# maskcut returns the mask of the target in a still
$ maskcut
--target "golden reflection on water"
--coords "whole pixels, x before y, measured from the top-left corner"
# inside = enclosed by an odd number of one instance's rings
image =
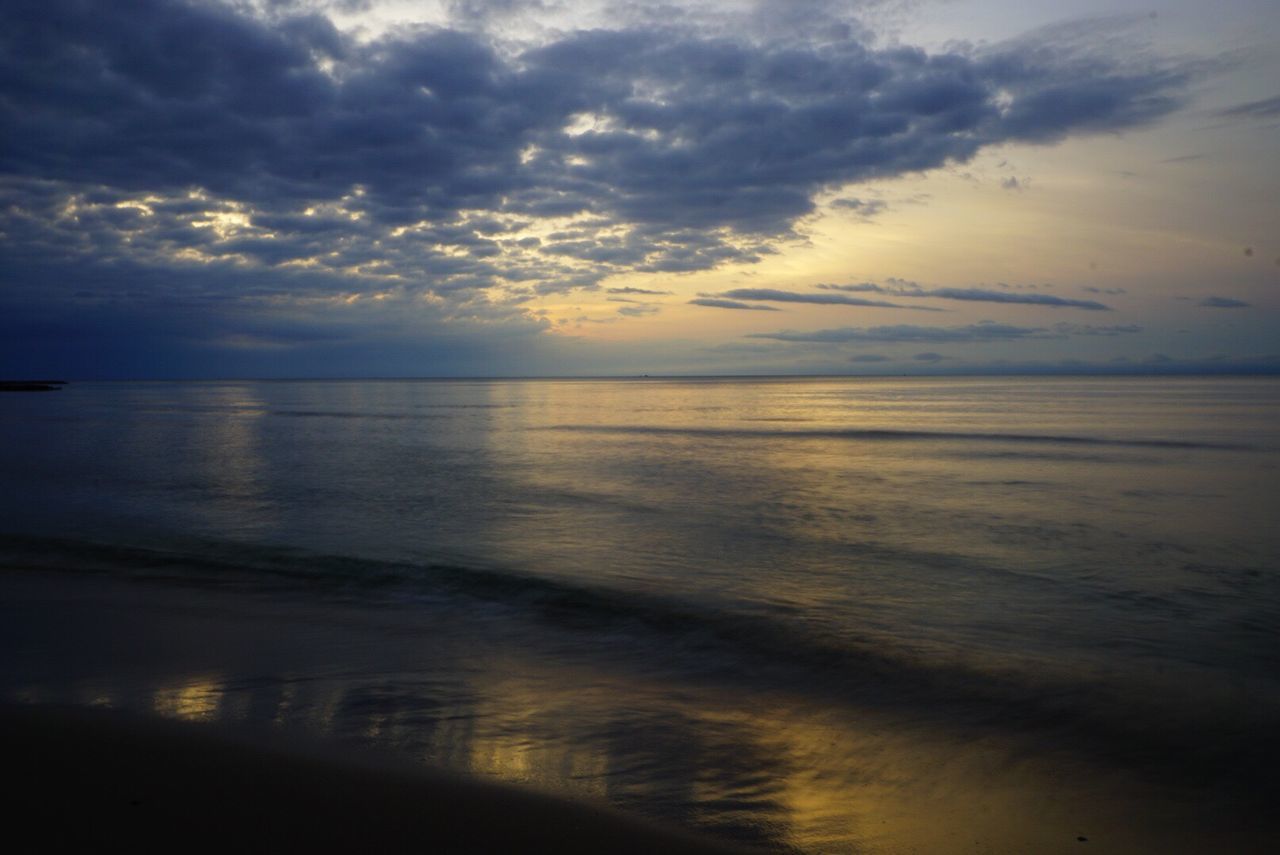
[[[211,512],[237,517],[243,529],[266,525],[266,521],[260,518],[264,511],[260,497],[263,493],[266,463],[259,434],[264,407],[261,401],[249,392],[248,388],[231,387],[219,390],[212,397],[214,404],[227,410],[225,417],[199,420],[200,431],[195,436],[196,446],[205,464],[203,474],[211,486]]]
[[[158,688],[153,692],[152,709],[163,716],[193,721],[211,721],[217,719],[221,710],[225,693],[225,683],[219,676],[202,676],[189,679],[179,683]]]

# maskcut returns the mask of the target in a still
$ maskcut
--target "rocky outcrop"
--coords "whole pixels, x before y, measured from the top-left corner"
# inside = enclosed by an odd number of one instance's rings
[[[55,380],[0,380],[0,392],[11,391],[58,391],[65,385],[67,381]]]

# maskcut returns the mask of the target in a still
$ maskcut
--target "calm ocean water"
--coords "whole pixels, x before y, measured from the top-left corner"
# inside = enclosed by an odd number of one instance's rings
[[[36,593],[10,599],[3,688],[9,697],[113,704],[196,718],[276,724],[377,743],[437,765],[590,797],[739,839],[815,850],[886,849],[906,840],[926,851],[981,812],[1006,814],[981,829],[993,850],[1078,824],[1085,803],[1100,827],[1165,823],[1195,804],[1248,808],[1280,760],[1280,566],[1280,383],[1273,379],[889,379],[82,383],[60,392],[0,398],[0,563],[84,594],[61,646],[42,641]]]

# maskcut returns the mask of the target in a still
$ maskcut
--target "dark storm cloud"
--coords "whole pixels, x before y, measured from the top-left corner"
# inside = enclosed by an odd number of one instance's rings
[[[120,293],[133,286],[150,297],[144,304],[127,296],[115,297],[110,285],[87,280],[88,289],[60,306],[6,292],[0,295],[4,332],[0,337],[0,365],[19,375],[50,371],[73,378],[127,377],[424,375],[436,374],[512,372],[530,364],[529,355],[545,325],[520,313],[486,305],[414,306],[409,312],[403,300],[361,300],[352,305],[293,301],[281,309],[278,283],[265,288],[253,274],[226,270],[195,277],[186,292],[155,297],[154,270],[118,271]],[[301,283],[322,289],[323,283]]]
[[[728,227],[743,234],[780,234],[813,209],[812,194],[823,186],[925,169],[967,158],[988,143],[1013,139],[1054,141],[1080,125],[1116,127],[1143,122],[1175,106],[1167,91],[1181,82],[1172,72],[1137,72],[1076,61],[1070,79],[1038,65],[1032,57],[1006,52],[976,58],[957,54],[933,56],[907,49],[874,52],[854,42],[814,49],[749,45],[726,40],[673,38],[669,32],[593,32],[577,34],[525,56],[537,71],[558,81],[592,81],[564,88],[581,96],[577,108],[611,118],[610,122],[574,137],[558,134],[547,140],[547,167],[565,155],[577,155],[588,162],[570,170],[580,190],[590,190],[592,210],[606,209],[628,221],[677,223],[694,227]]]
[[[577,32],[509,59],[500,55],[479,35],[446,30],[413,31],[361,46],[352,42],[318,14],[261,22],[216,5],[144,0],[124,4],[15,0],[4,5],[0,66],[5,81],[3,170],[11,175],[128,192],[174,193],[196,186],[271,216],[362,192],[351,204],[375,227],[454,218],[461,209],[508,210],[531,214],[592,212],[612,222],[772,237],[787,232],[823,186],[926,169],[969,157],[985,145],[1013,140],[1052,141],[1076,130],[1113,130],[1148,121],[1172,108],[1185,76],[1167,69],[1136,68],[1094,58],[1044,57],[1025,49],[931,55],[907,48],[873,51],[854,41],[812,48],[760,45],[653,30]],[[563,131],[573,117],[587,112],[602,120],[577,135]],[[703,267],[722,260],[713,254],[692,260]]]
[[[1099,311],[1108,311],[1110,307],[1097,301],[1072,299],[1043,294],[973,288],[942,288],[926,289],[912,283],[899,283],[886,287],[870,283],[859,283],[850,285],[820,284],[818,288],[827,290],[860,293],[880,293],[900,297],[934,298],[950,300],[1015,304],[1025,304],[1055,308],[1074,308]]]
[[[1233,298],[1217,296],[1211,296],[1205,298],[1196,304],[1201,307],[1226,309],[1245,308],[1251,307],[1250,303]]]
[[[348,13],[366,11],[372,8],[374,0],[260,0],[268,11],[275,12],[288,12],[292,13],[314,11],[318,9],[331,10]]]
[[[236,5],[158,0],[12,0],[0,5],[0,259],[9,292],[49,307],[70,306],[77,291],[120,306],[157,307],[178,294],[185,302],[247,300],[257,311],[278,312],[292,299],[392,290],[441,298],[437,316],[504,317],[509,304],[474,300],[477,291],[503,284],[528,295],[591,287],[618,271],[679,273],[759,260],[788,237],[822,190],[966,161],[984,147],[1012,142],[1053,142],[1073,133],[1118,131],[1152,121],[1177,107],[1191,75],[1185,69],[1032,41],[931,54],[905,47],[871,48],[850,31],[830,30],[814,41],[754,41],[653,24],[563,34],[537,46],[499,51],[480,29],[406,28],[366,43],[338,31],[312,4],[274,3],[258,18]],[[574,215],[578,235],[555,238],[524,231],[543,218]],[[463,19],[476,4],[456,3]],[[340,0],[327,8],[359,8]]]
[[[701,297],[687,301],[691,305],[695,305],[716,308],[740,310],[773,311],[780,311],[775,307],[764,305],[754,305],[727,299]]]
[[[1157,66],[1143,59],[1121,35],[1133,18],[1114,16],[1072,21],[1046,26],[996,47],[985,56],[992,82],[1004,81],[1011,99],[1001,112],[1005,131],[1012,137],[1024,142],[1046,142],[1084,131],[1105,132],[1107,126],[1122,116],[1126,125],[1142,124],[1162,117],[1181,103],[1180,91],[1196,64]]]

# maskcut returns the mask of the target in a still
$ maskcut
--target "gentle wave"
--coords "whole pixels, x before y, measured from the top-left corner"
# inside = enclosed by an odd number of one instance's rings
[[[828,638],[797,614],[776,616],[739,613],[651,594],[585,586],[493,568],[391,562],[230,543],[206,544],[198,552],[26,537],[0,537],[0,566],[15,569],[92,573],[152,582],[243,591],[274,596],[335,597],[370,606],[467,609],[466,602],[498,608],[497,616],[535,620],[563,633],[580,634],[589,640],[583,650],[604,649],[637,667],[658,667],[689,679],[720,681],[742,687],[779,687],[841,703],[945,718],[950,726],[980,730],[990,727],[1054,736],[1079,751],[1111,757],[1158,774],[1223,775],[1240,781],[1268,775],[1280,759],[1280,741],[1269,727],[1276,699],[1257,697],[1252,709],[1242,710],[1199,695],[1192,687],[1176,698],[1149,697],[1135,687],[1110,685],[1088,678],[1046,677],[1026,672],[981,670],[965,662],[893,649],[875,638]],[[1157,715],[1161,708],[1178,708],[1179,718]]]
[[[794,609],[768,613],[734,611],[711,604],[648,592],[588,585],[494,567],[467,566],[442,562],[414,563],[312,553],[293,548],[204,541],[180,548],[156,548],[52,538],[0,535],[0,566],[22,569],[86,572],[147,581],[310,595],[354,597],[369,602],[413,602],[416,596],[449,596],[505,606],[547,622],[580,631],[639,633],[678,646],[683,653],[731,654],[761,663],[766,660],[793,668],[839,669],[843,676],[943,689],[945,672],[961,667],[955,661],[924,660],[905,649],[891,649],[883,639],[847,633],[839,636],[823,633]],[[972,573],[983,568],[952,556],[947,565],[951,571]],[[918,563],[939,559],[929,553],[892,553]],[[881,549],[867,544],[860,554],[881,557]],[[969,691],[978,675],[967,671],[961,676]],[[1052,578],[1027,577],[1052,585]],[[986,566],[988,572],[1013,572]]]
[[[1178,449],[1245,451],[1259,450],[1256,445],[1158,439],[1129,439],[1068,435],[869,429],[776,430],[741,428],[710,428],[610,425],[554,425],[533,429],[589,433],[758,438],[836,439],[900,441],[961,441],[1053,444]]]
[[[761,665],[770,662],[792,668],[840,669],[844,677],[909,683],[943,668],[915,660],[905,651],[891,651],[869,638],[823,635],[800,615],[735,612],[709,604],[644,592],[580,584],[494,567],[465,566],[442,562],[412,563],[310,553],[298,549],[207,541],[184,548],[154,548],[51,538],[0,536],[0,567],[90,573],[146,581],[289,594],[354,598],[370,603],[413,603],[417,597],[446,596],[497,605],[571,631],[641,635],[686,654],[729,655]]]

